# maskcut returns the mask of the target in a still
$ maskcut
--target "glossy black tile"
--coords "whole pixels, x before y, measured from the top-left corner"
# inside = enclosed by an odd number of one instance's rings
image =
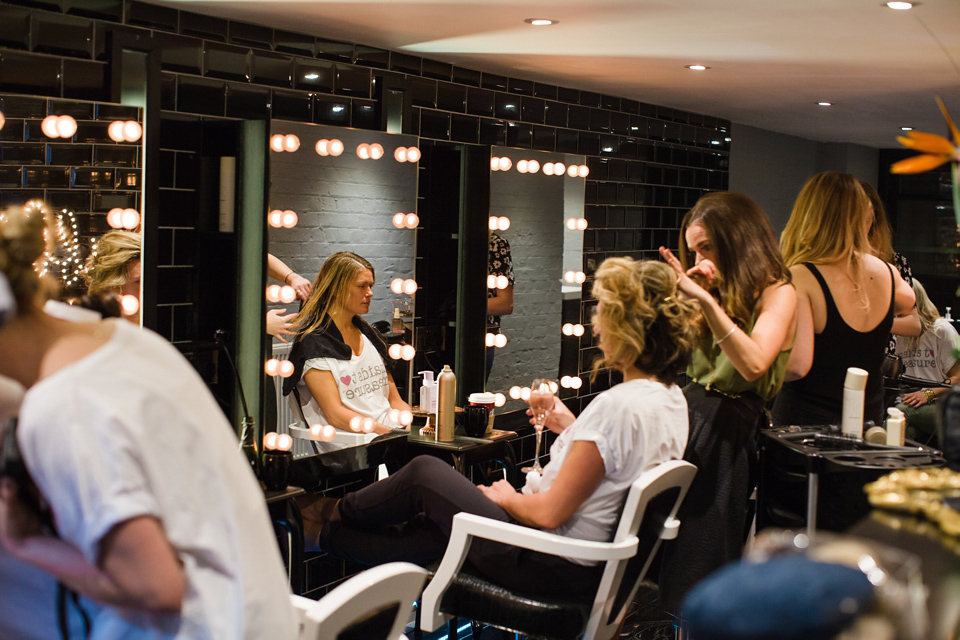
[[[192,191],[164,190],[159,191],[158,225],[163,226],[188,227],[195,226],[199,217],[197,199],[197,195]]]
[[[600,155],[600,135],[595,133],[580,132],[578,135],[578,153],[585,155]]]
[[[471,87],[467,89],[467,113],[483,116],[492,116],[494,112],[495,100],[495,94],[493,91]]]
[[[40,143],[2,143],[0,146],[0,164],[11,165],[41,165],[46,163],[46,148],[44,144]]]
[[[116,120],[132,120],[141,121],[141,113],[138,107],[114,104],[100,104],[94,105],[93,115],[94,119],[111,121]]]
[[[86,167],[76,168],[73,172],[73,179],[70,186],[79,188],[116,189],[117,170],[110,168]],[[61,170],[61,173],[68,172],[70,170]],[[66,186],[66,180],[64,182],[61,186]]]
[[[641,160],[650,161],[654,160],[654,143],[641,141],[638,141],[637,150],[637,159]]]
[[[274,39],[273,29],[264,26],[235,21],[230,21],[228,27],[228,40],[233,43],[254,46],[263,49],[269,49],[273,47]]]
[[[534,96],[534,82],[515,78],[510,78],[508,81],[508,91],[511,93],[527,96]]]
[[[630,184],[619,184],[617,190],[617,204],[632,205],[636,203],[636,185]]]
[[[58,115],[69,115],[73,117],[78,121],[85,121],[94,119],[94,105],[70,100],[57,100],[53,99],[47,101],[47,109],[48,113]]]
[[[406,73],[419,74],[421,70],[422,57],[396,52],[391,52],[390,57],[390,69]]]
[[[622,160],[612,159],[606,163],[607,169],[608,167],[607,179],[615,181],[622,182],[627,180],[627,171],[628,163]]]
[[[127,41],[135,41],[139,37],[150,37],[152,32],[148,29],[115,23],[97,23],[94,30],[94,38],[93,45],[94,59],[104,62],[109,62],[111,54],[108,40],[119,38],[127,38]]]
[[[351,125],[355,128],[371,130],[379,130],[380,124],[375,101],[370,100],[354,99],[352,102],[352,118]]]
[[[601,94],[585,91],[580,91],[579,102],[582,106],[597,107],[601,106]]]
[[[545,101],[537,98],[529,97],[523,97],[521,100],[521,118],[524,122],[528,122],[541,125],[544,121],[545,107]]]
[[[610,112],[610,131],[622,135],[636,135],[636,133],[631,130],[631,117],[627,114],[619,112]]]
[[[54,190],[47,193],[46,197],[46,201],[50,209],[55,211],[65,209],[77,213],[91,211],[91,192],[84,190],[66,190]]]
[[[637,101],[624,98],[621,98],[621,111],[631,114],[639,114],[639,109],[640,103]]]
[[[332,93],[334,86],[334,68],[332,63],[296,58],[294,70],[294,87],[298,89]]]
[[[358,97],[369,98],[371,90],[371,75],[369,69],[359,68],[341,64],[335,65],[335,77],[334,90],[337,94],[354,96]]]
[[[94,143],[106,143],[111,144],[115,143],[110,139],[108,132],[109,122],[105,121],[78,121],[77,131],[73,139],[77,142]]]
[[[580,90],[563,87],[558,87],[557,99],[562,102],[570,104],[579,104],[580,98]]]
[[[320,38],[316,38],[316,57],[328,60],[347,63],[352,63],[354,56],[354,44]]]
[[[642,183],[646,182],[646,166],[640,162],[629,162],[627,165],[627,173],[626,180],[635,183]]]
[[[198,245],[196,232],[192,229],[178,229],[174,230],[172,264],[187,266],[193,264],[197,253]]]
[[[482,73],[479,71],[454,66],[452,70],[452,78],[454,82],[472,87],[480,87],[482,82]]]
[[[389,61],[390,55],[387,50],[358,44],[354,48],[355,56],[354,63],[358,65],[380,69],[385,69],[389,68]]]
[[[589,116],[589,130],[599,132],[610,132],[610,112],[602,109],[595,109],[590,109]]]
[[[106,63],[95,61],[77,60],[64,57],[63,62],[62,87],[62,95],[66,98],[80,100],[101,101],[110,99],[110,91],[107,85],[108,71]]]
[[[557,100],[558,96],[558,86],[539,83],[535,83],[534,88],[533,95],[539,98],[553,100]]]
[[[567,127],[567,114],[568,106],[562,103],[551,101],[546,101],[544,105],[544,123],[552,126],[563,127]]]
[[[311,94],[304,92],[287,91],[276,89],[272,91],[272,97],[269,101],[271,105],[272,117],[277,119],[304,122],[310,122],[314,117],[313,108],[314,103]],[[345,121],[349,123],[349,100],[331,98],[343,107],[346,112]]]
[[[262,51],[252,51],[250,58],[250,80],[254,83],[288,88],[292,87],[293,80],[292,76],[294,68],[293,61],[288,55]]]
[[[467,99],[467,88],[460,85],[447,82],[438,82],[437,87],[437,108],[458,113],[463,113],[466,111]]]
[[[450,139],[453,141],[474,144],[479,143],[479,117],[454,114],[451,118],[451,135]]]
[[[116,172],[116,181],[118,189],[136,190],[140,190],[140,179],[141,173],[137,170],[120,168]]]
[[[126,22],[135,25],[140,25],[176,33],[178,25],[178,11],[174,9],[131,0],[127,6]]]
[[[274,32],[274,47],[276,51],[302,55],[315,56],[316,40],[314,37],[298,33],[276,29]]]
[[[0,98],[0,106],[7,119],[7,126],[12,118],[43,118],[47,113],[47,99],[38,97],[8,95]]]
[[[70,169],[56,168],[40,168],[24,167],[24,187],[29,188],[64,188],[69,185]]]
[[[351,107],[349,99],[339,98],[333,96],[313,95],[313,122],[320,124],[326,124],[344,126],[349,126],[351,114]],[[276,105],[274,108],[275,117],[280,117],[276,115]]]
[[[645,212],[643,208],[639,206],[626,206],[624,209],[624,226],[628,228],[638,228],[646,226],[645,221]]]
[[[170,150],[160,150],[159,155],[159,188],[175,188],[175,175],[177,156],[177,152]]]
[[[409,90],[411,95],[412,103],[416,106],[435,108],[437,100],[437,81],[421,78],[410,78]]]
[[[450,136],[450,114],[446,113],[430,111],[425,109],[421,110],[420,125],[420,136],[422,137],[440,140],[449,140]]]
[[[606,226],[610,228],[621,228],[625,226],[625,213],[624,211],[625,207],[621,206],[607,206],[607,217]]]
[[[161,74],[160,85],[160,89],[161,93],[160,100],[161,109],[171,111],[176,111],[176,105],[177,77],[175,74],[165,72]]]
[[[601,95],[600,102],[600,106],[605,109],[615,111],[619,111],[622,109],[621,102],[621,98],[613,96],[605,95]]]
[[[177,90],[177,110],[182,112],[221,116],[224,112],[225,83],[216,81],[179,76]]]
[[[179,23],[180,33],[184,35],[192,35],[202,37],[208,40],[216,40],[222,42],[226,42],[228,37],[229,28],[229,24],[227,20],[216,17],[184,11],[180,11],[180,18]]]
[[[158,269],[157,288],[157,304],[164,304],[188,303],[193,302],[193,283],[196,270],[192,267],[166,267]]]
[[[173,252],[174,236],[175,230],[168,228],[158,228],[158,243],[157,264],[163,267],[173,265]]]
[[[577,132],[572,129],[556,129],[556,151],[563,153],[578,153],[579,143],[579,137]]]
[[[619,139],[619,157],[627,159],[635,159],[638,157],[639,149],[639,141],[634,138],[622,138]]]
[[[452,77],[452,65],[447,63],[431,60],[425,58],[422,62],[422,75],[426,77],[442,80],[450,80]]]
[[[672,163],[672,149],[665,145],[661,144],[659,145],[654,145],[654,161],[662,163]]]
[[[86,58],[93,58],[93,23],[90,19],[78,17],[52,14],[38,11],[33,14],[31,21],[32,50],[36,52],[56,54]]]
[[[520,98],[509,94],[501,93],[495,94],[495,115],[499,118],[511,120],[518,120],[520,117]]]
[[[594,180],[588,179],[585,185],[585,196],[584,200],[585,204],[598,204],[598,187],[600,183]]]
[[[114,207],[139,209],[139,200],[136,193],[132,192],[92,191],[92,211],[105,213]]]
[[[556,146],[556,131],[553,127],[537,126],[533,126],[533,133],[532,148],[547,151],[554,151]]]
[[[609,160],[593,157],[587,157],[587,164],[589,171],[589,176],[591,180],[607,180],[609,176]]]
[[[58,144],[52,143],[47,145],[48,154],[47,163],[51,165],[72,166],[90,166],[95,164],[94,159],[94,146],[87,144]]]
[[[16,49],[26,50],[29,46],[30,36],[30,12],[24,8],[4,6],[3,11],[3,20],[0,20],[0,46]]]
[[[73,0],[64,3],[64,9],[67,14],[81,16],[115,22],[121,22],[123,15],[123,0]]]
[[[159,33],[161,49],[161,65],[164,70],[196,74],[202,73],[203,50],[203,40],[196,38],[191,38],[165,33]]]
[[[479,140],[480,144],[491,145],[506,145],[506,122],[499,120],[493,120],[484,118],[480,120],[480,132]]]
[[[570,105],[567,110],[567,122],[569,127],[573,129],[586,130],[590,127],[590,108],[574,105]]]
[[[10,51],[0,51],[0,76],[3,88],[6,92],[45,96],[61,96],[61,58],[35,55]]]
[[[484,88],[502,91],[507,91],[508,79],[504,76],[483,72],[481,80],[481,86]]]
[[[672,143],[680,143],[680,138],[681,127],[678,123],[668,122],[664,126],[664,141]]]
[[[250,60],[251,56],[249,48],[223,44],[207,42],[204,46],[204,74],[208,77],[231,80],[250,81]]]
[[[266,119],[270,117],[271,90],[261,87],[253,87],[239,83],[228,83],[226,90],[226,108],[225,112],[227,117],[246,119]],[[309,109],[305,121],[309,121]]]
[[[524,123],[509,122],[507,128],[507,146],[522,148],[532,148],[532,125]]]
[[[639,105],[638,114],[646,117],[653,118],[657,118],[657,106],[646,103],[641,102]]]

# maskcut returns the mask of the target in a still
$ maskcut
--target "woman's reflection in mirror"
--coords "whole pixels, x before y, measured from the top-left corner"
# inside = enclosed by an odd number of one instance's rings
[[[515,281],[510,247],[509,242],[494,231],[491,230],[488,245],[488,276],[503,277],[507,278],[508,286],[501,288],[488,286],[487,293],[487,333],[500,334],[500,316],[512,314],[514,306],[514,287]],[[485,381],[489,378],[492,369],[496,347],[488,346],[486,354]]]
[[[106,298],[110,293],[122,296],[132,296],[139,302],[140,298],[141,256],[141,238],[139,233],[121,230],[113,230],[99,237],[95,242],[94,248],[87,260],[84,272],[88,296]],[[140,322],[139,303],[136,312],[123,315],[126,319],[136,324]]]

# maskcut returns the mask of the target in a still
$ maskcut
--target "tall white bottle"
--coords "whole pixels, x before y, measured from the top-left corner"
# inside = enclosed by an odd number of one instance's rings
[[[843,390],[841,430],[844,435],[859,438],[863,438],[864,409],[865,391],[868,375],[865,370],[853,366],[847,369]]]

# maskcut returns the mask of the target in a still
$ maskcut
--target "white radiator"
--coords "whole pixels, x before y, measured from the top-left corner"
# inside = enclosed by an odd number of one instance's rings
[[[282,388],[284,379],[280,376],[273,376],[276,393],[277,433],[289,433],[288,425],[299,423],[299,416],[293,404],[296,400],[292,394],[286,398],[282,394]],[[315,454],[313,446],[309,441],[294,438],[292,449],[293,455],[295,459]],[[273,357],[279,360],[284,360],[288,359],[292,344],[275,342],[273,346]]]

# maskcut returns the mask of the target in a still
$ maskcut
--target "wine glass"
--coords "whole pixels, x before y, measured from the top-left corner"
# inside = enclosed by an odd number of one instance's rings
[[[530,388],[529,405],[534,418],[534,425],[536,436],[535,461],[533,466],[521,468],[522,473],[533,471],[542,474],[542,468],[539,459],[543,428],[547,412],[553,409],[555,384],[551,380],[538,378],[533,380]]]

